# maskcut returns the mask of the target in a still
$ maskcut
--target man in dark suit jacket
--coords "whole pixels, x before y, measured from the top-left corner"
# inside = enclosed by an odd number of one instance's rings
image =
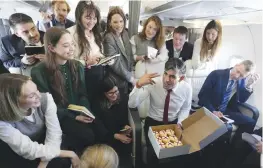
[[[240,136],[241,132],[247,132],[249,133],[253,131],[256,121],[250,117],[246,116],[239,112],[237,105],[238,102],[246,102],[253,91],[252,85],[260,78],[258,74],[251,73],[254,69],[254,65],[250,60],[246,60],[236,65],[232,68],[220,70],[216,70],[210,73],[204,83],[198,95],[199,101],[199,105],[205,107],[219,117],[223,117],[223,114],[228,116],[235,121],[235,124],[239,126],[236,134]]]
[[[55,14],[51,15],[51,22],[48,22],[44,23],[44,25],[47,31],[48,28],[56,26],[57,27],[61,27],[66,29],[76,24],[67,18],[68,14],[70,11],[71,10],[70,7],[66,1],[52,1],[52,8],[54,13]],[[52,26],[51,24],[52,22]]]
[[[43,43],[43,39],[44,33],[37,30],[37,29],[31,17],[22,13],[16,13],[11,15],[9,19],[9,23],[12,29],[14,30],[15,34],[5,36],[1,38],[0,57],[1,60],[6,68],[8,69],[11,67],[22,67],[27,65],[31,65],[35,63],[44,59],[46,55],[42,54],[39,54],[31,56],[24,57],[20,56],[25,54],[25,46],[28,45],[42,45]]]
[[[173,39],[166,41],[166,47],[168,51],[168,55],[170,59],[171,58],[175,57],[180,58],[184,61],[185,61],[192,58],[193,50],[193,44],[186,42],[188,32],[187,28],[183,26],[178,26],[180,27],[175,28],[173,34]]]

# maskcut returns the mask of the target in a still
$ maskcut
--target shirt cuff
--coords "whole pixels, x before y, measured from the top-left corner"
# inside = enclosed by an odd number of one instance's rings
[[[247,91],[252,92],[253,91],[253,87],[251,86],[247,86],[245,87]]]
[[[43,157],[42,156],[41,161],[50,161],[55,158],[58,157],[59,157],[61,149],[60,151],[60,147],[56,148],[54,146],[52,153],[53,154],[49,154],[51,155],[47,157]]]

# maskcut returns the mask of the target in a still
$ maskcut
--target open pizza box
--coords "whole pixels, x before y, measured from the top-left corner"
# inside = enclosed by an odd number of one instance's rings
[[[165,125],[153,126],[149,128],[148,135],[150,141],[158,158],[160,159],[193,153],[202,149],[208,145],[227,132],[227,129],[223,121],[213,114],[207,109],[203,107],[190,116],[182,122],[183,131],[176,126],[178,125],[173,124],[169,125]],[[167,129],[171,129],[175,132],[176,138],[177,136],[178,140],[182,132],[182,138],[181,140],[183,145],[169,148],[161,148],[153,132],[154,131],[158,131],[165,130]]]

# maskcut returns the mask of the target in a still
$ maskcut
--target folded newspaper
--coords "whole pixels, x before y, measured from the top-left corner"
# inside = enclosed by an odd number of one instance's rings
[[[68,107],[69,110],[76,111],[83,113],[83,114],[88,116],[89,117],[93,119],[95,119],[95,117],[86,107],[72,104],[71,103]]]
[[[96,66],[104,64],[119,56],[121,55],[119,54],[117,54],[115,55],[103,58],[101,58],[97,64],[92,65],[92,66]]]

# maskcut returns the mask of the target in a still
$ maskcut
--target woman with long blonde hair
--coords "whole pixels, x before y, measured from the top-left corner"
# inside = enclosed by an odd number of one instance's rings
[[[164,65],[165,63],[168,59],[168,50],[166,49],[164,32],[162,22],[160,18],[158,16],[154,15],[147,19],[144,24],[142,32],[138,34],[133,36],[130,41],[131,41],[134,58],[134,59],[137,63],[136,62],[135,73],[135,77],[139,79],[140,77],[146,73],[153,73],[158,72],[156,73],[162,74],[164,70]],[[156,52],[152,53],[149,49],[149,47]]]
[[[62,133],[57,115],[57,107],[50,93],[40,93],[37,88],[36,84],[32,81],[30,77],[18,74],[7,74],[0,74],[0,150],[0,159],[1,167],[15,168],[19,167],[34,168],[70,168],[70,158],[74,168],[77,168],[79,162],[79,158],[73,151],[61,150],[61,143],[64,144],[62,140]],[[57,157],[68,158],[68,161],[63,159],[57,159]]]
[[[117,154],[112,147],[102,144],[98,144],[93,146],[87,148],[87,149],[83,154],[81,157],[81,168],[118,168],[119,163],[119,159]]]

